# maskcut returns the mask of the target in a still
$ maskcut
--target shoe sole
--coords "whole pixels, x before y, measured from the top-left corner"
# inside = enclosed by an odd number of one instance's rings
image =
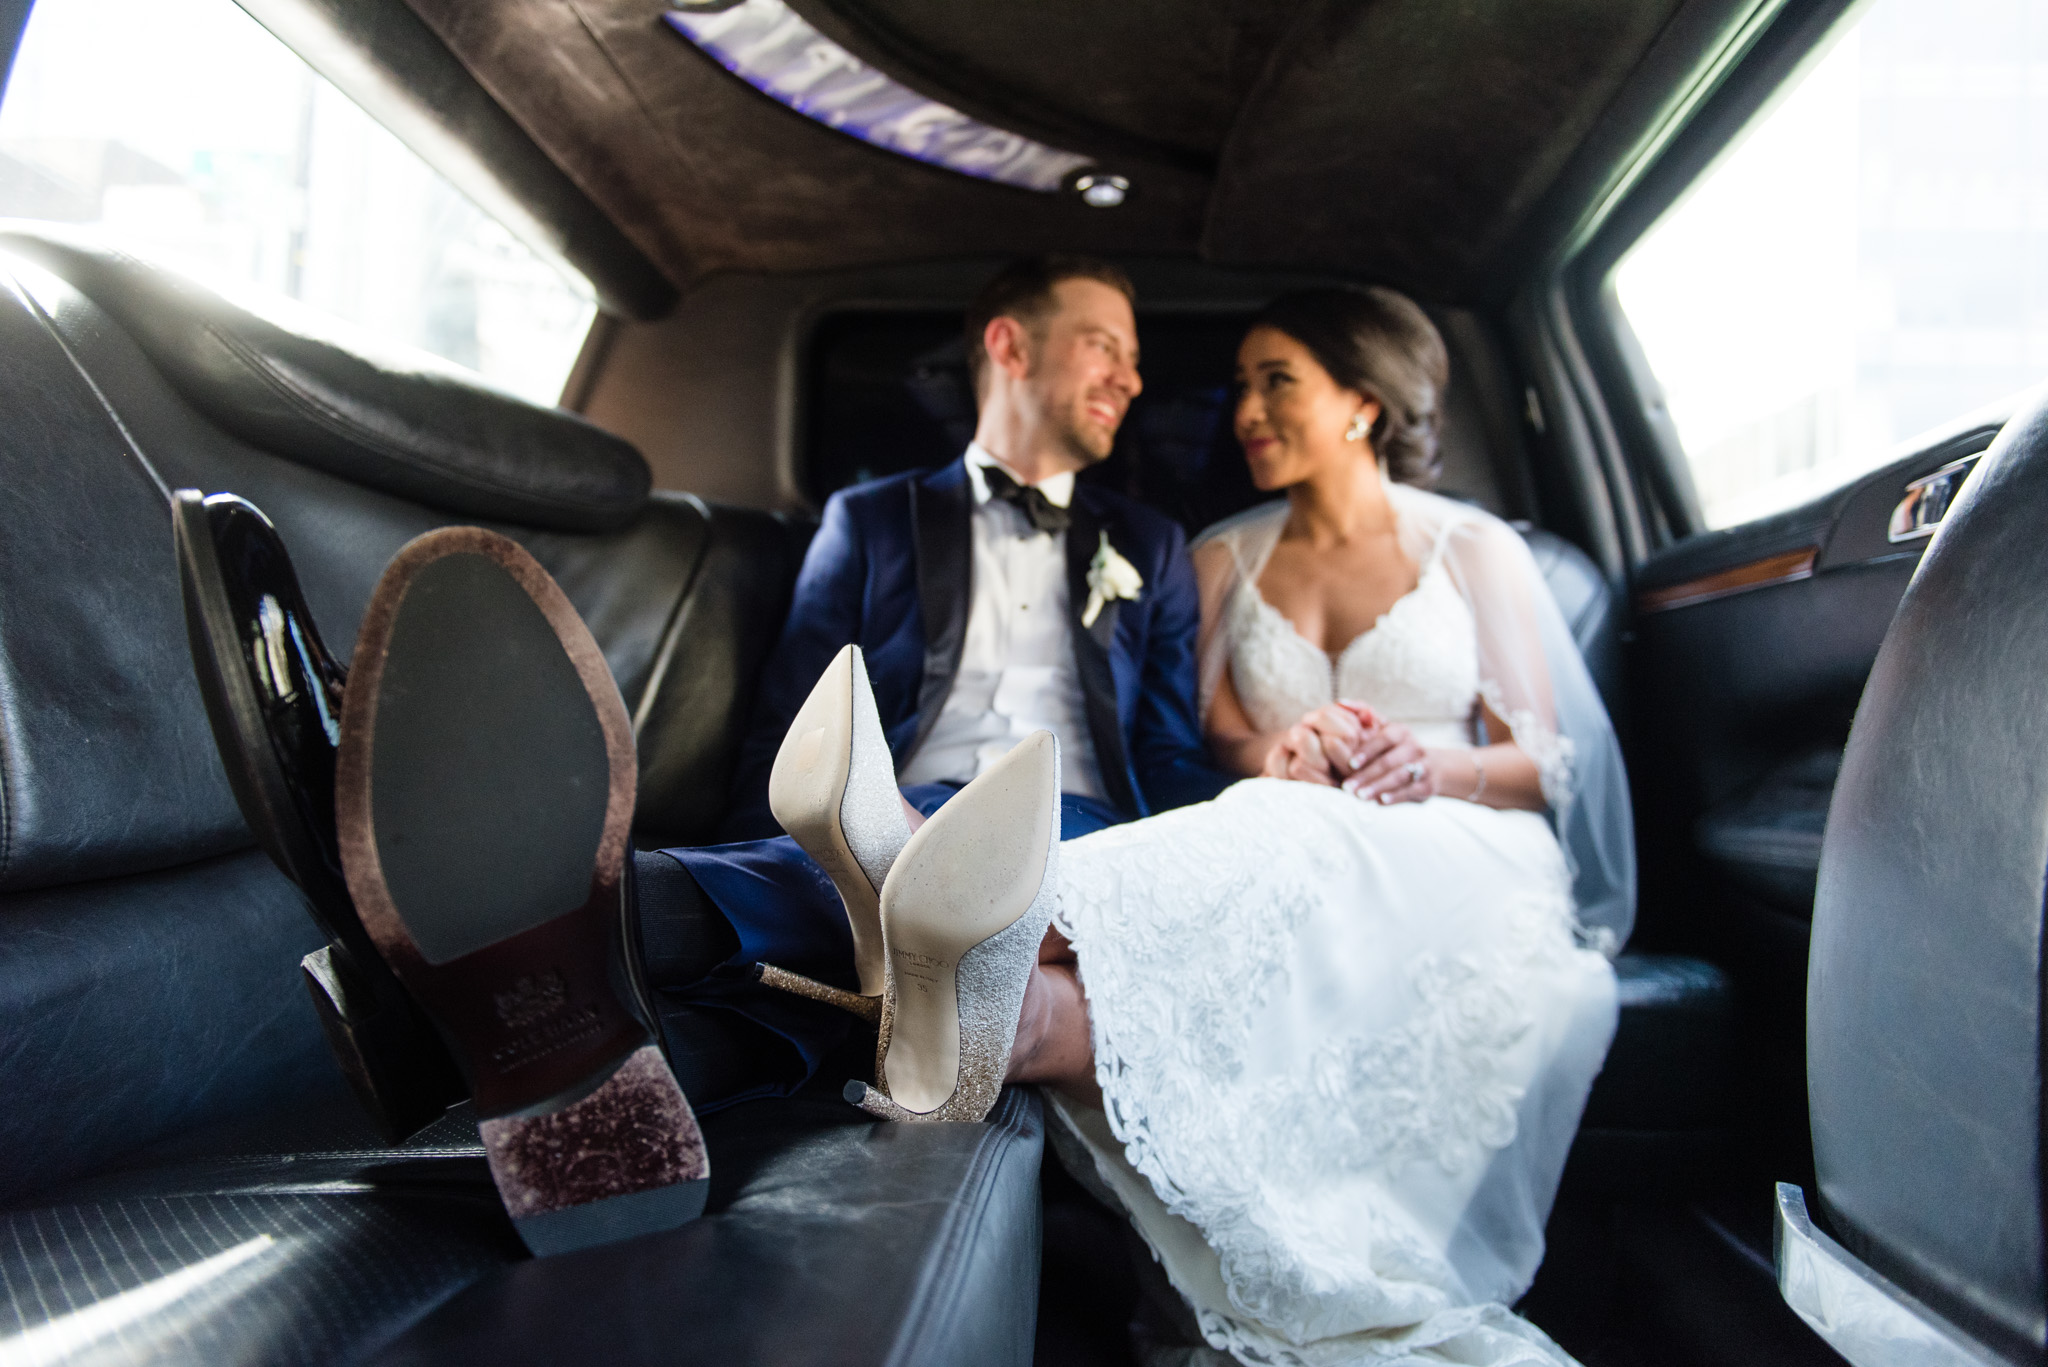
[[[559,588],[520,546],[482,528],[446,528],[414,540],[389,565],[367,609],[344,699],[337,769],[337,827],[344,871],[361,920],[386,961],[450,1042],[469,1079],[492,1169],[508,1210],[537,1254],[673,1227],[702,1211],[709,1170],[695,1118],[644,1024],[628,1003],[619,911],[637,771],[630,721],[597,645]]]
[[[884,989],[886,961],[879,892],[853,847],[856,840],[867,849],[870,863],[891,864],[909,836],[886,747],[879,756],[868,753],[881,729],[859,646],[847,645],[833,658],[792,722],[777,753],[769,781],[769,807],[781,826],[829,876],[842,900],[852,934],[861,996],[879,999]]]
[[[1049,732],[1039,732],[1022,742],[943,807],[912,836],[884,887],[881,912],[893,981],[892,1007],[879,1070],[889,1098],[905,1111],[926,1115],[943,1107],[962,1082],[961,969],[972,952],[1017,924],[1038,902],[1059,833],[1057,745]],[[992,1105],[1009,1047],[1004,1042],[987,1100]],[[1016,1021],[1012,1010],[1006,1025],[1013,1036]],[[986,1069],[992,1060],[968,1060]]]

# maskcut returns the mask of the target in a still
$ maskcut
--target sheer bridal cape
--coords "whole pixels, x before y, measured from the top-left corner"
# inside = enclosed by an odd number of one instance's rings
[[[1587,1093],[1615,1027],[1611,954],[1627,936],[1635,901],[1630,818],[1619,753],[1596,691],[1521,537],[1495,518],[1438,496],[1391,485],[1402,548],[1420,570],[1418,586],[1333,659],[1258,596],[1257,581],[1287,515],[1285,503],[1258,508],[1205,533],[1204,575],[1203,711],[1225,671],[1252,721],[1267,730],[1337,697],[1365,700],[1433,746],[1478,744],[1481,699],[1539,766],[1549,814],[1500,811],[1445,797],[1384,808],[1317,785],[1254,778],[1208,802],[1101,832],[1063,845],[1060,926],[1074,943],[1089,1004],[1103,1111],[1055,1099],[1055,1138],[1071,1170],[1127,1212],[1211,1347],[1252,1364],[1569,1362],[1541,1332],[1507,1310],[1534,1277],[1551,1200]]]

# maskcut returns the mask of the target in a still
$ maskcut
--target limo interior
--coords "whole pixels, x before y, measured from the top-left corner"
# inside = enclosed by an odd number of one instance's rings
[[[490,0],[241,0],[245,10],[489,212],[517,223],[590,281],[601,308],[554,408],[303,313],[221,296],[86,229],[20,218],[0,232],[0,1137],[0,1362],[1127,1363],[1142,1250],[1049,1156],[1039,1098],[1013,1088],[984,1125],[885,1126],[822,1091],[705,1116],[715,1183],[706,1217],[673,1233],[554,1259],[527,1259],[491,1187],[463,1106],[409,1134],[379,1134],[331,1060],[299,966],[324,943],[294,888],[254,844],[220,768],[188,654],[168,509],[173,490],[239,493],[277,523],[326,640],[345,647],[386,560],[428,528],[477,521],[517,538],[555,575],[600,642],[638,730],[641,846],[710,840],[751,696],[823,497],[854,480],[951,459],[972,427],[957,313],[1006,253],[1074,249],[1125,263],[1137,283],[1147,385],[1101,478],[1198,528],[1255,500],[1221,415],[1241,320],[1274,292],[1302,281],[1385,280],[1427,304],[1452,350],[1443,486],[1522,528],[1617,720],[1635,788],[1642,910],[1618,969],[1624,1010],[1549,1225],[1549,1259],[1520,1309],[1587,1364],[2041,1361],[2043,1343],[2039,1012],[2043,875],[2037,566],[2048,431],[2037,403],[1974,411],[1810,502],[1710,531],[1638,349],[1606,301],[1612,265],[1839,25],[1839,0],[1549,0],[1481,11],[1421,2],[958,7],[915,0]],[[908,91],[1031,146],[971,176],[829,128],[745,65],[744,20],[790,23]],[[707,1011],[674,1062],[686,1092],[733,1066],[725,1023]],[[0,39],[17,43],[32,7],[3,0]]]

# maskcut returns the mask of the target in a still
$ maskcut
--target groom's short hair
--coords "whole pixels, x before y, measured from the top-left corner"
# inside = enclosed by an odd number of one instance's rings
[[[1059,284],[1070,279],[1092,279],[1116,289],[1135,305],[1135,289],[1125,272],[1109,262],[1078,255],[1056,254],[1014,259],[983,286],[968,307],[965,319],[966,355],[971,386],[979,403],[988,360],[983,339],[988,324],[997,317],[1013,317],[1037,335],[1054,303],[1054,291]]]

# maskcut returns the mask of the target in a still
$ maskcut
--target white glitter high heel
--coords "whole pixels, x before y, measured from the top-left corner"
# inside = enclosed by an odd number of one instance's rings
[[[848,1082],[846,1099],[876,1117],[900,1121],[981,1121],[1000,1096],[1026,987],[1056,900],[1060,785],[1057,741],[1050,731],[1038,731],[966,787],[911,836],[884,885],[880,911],[889,964],[878,1038],[876,1086]]]
[[[852,932],[860,991],[855,994],[769,964],[756,964],[756,978],[768,986],[830,1003],[874,1023],[880,1019],[887,971],[880,911],[881,888],[911,834],[859,646],[847,645],[834,657],[789,727],[769,777],[769,803],[775,818],[831,879],[842,900]]]

